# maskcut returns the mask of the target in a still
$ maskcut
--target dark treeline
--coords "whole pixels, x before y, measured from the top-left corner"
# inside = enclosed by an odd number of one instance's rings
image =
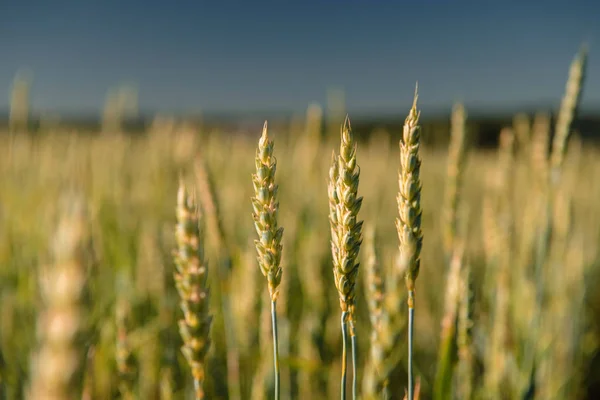
[[[499,133],[502,128],[512,125],[514,115],[469,117],[467,124],[471,145],[478,148],[493,148],[497,146]],[[248,117],[224,116],[214,116],[197,120],[184,117],[178,118],[190,122],[205,131],[217,131],[235,134],[253,134],[261,127],[264,120],[258,116]],[[361,140],[367,140],[372,133],[383,130],[389,132],[391,140],[398,141],[401,135],[403,120],[398,118],[359,118],[352,118],[352,127]],[[423,142],[429,146],[440,147],[446,146],[449,138],[450,116],[433,117],[421,119]],[[574,132],[578,135],[587,143],[600,144],[600,115],[587,114],[578,117],[574,124]],[[61,120],[59,126],[64,129],[77,130],[86,133],[98,134],[101,130],[101,124],[98,118],[88,117],[77,117]],[[151,125],[153,117],[141,117],[140,118],[125,120],[122,127],[123,132],[127,134],[138,135],[147,131]],[[270,126],[282,133],[291,133],[289,118],[281,117],[269,119]],[[45,130],[37,119],[32,119],[29,124],[29,132],[33,134],[44,134]],[[0,122],[0,132],[8,132],[8,120],[3,118]],[[323,136],[327,134],[327,122],[323,120]],[[552,125],[557,121],[555,113],[552,117]],[[528,116],[533,120],[533,113]]]
[[[495,148],[498,144],[498,137],[501,129],[508,126],[512,126],[513,116],[498,116],[496,117],[485,117],[469,118],[467,124],[471,144],[476,147],[483,148]],[[431,146],[447,146],[449,138],[450,122],[448,118],[422,119],[422,131],[423,141]],[[600,143],[600,116],[581,116],[573,123],[574,131],[586,142]],[[372,132],[377,129],[383,129],[391,133],[394,139],[398,140],[401,134],[403,121],[399,120],[379,121],[366,121],[353,122],[353,128],[358,132]],[[555,115],[552,115],[552,126],[556,123]],[[533,115],[529,116],[533,120]]]

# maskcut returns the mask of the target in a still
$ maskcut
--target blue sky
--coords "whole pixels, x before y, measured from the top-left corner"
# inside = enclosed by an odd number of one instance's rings
[[[511,107],[544,101],[559,105],[570,63],[581,43],[587,41],[590,51],[584,106],[600,108],[600,2],[596,0],[547,1],[357,0],[253,1],[61,0],[4,0],[0,1],[0,108],[6,107],[12,79],[18,70],[25,67],[34,73],[33,102],[35,109],[78,112],[100,110],[110,86],[131,82],[138,86],[141,109],[179,111],[202,109],[206,111],[303,110],[311,101],[325,103],[328,88],[344,89],[348,110],[358,112],[403,110],[410,102],[416,80],[419,84],[421,107],[447,107],[457,99],[472,107]]]

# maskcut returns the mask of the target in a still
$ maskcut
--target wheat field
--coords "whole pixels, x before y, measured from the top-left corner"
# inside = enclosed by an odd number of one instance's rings
[[[140,136],[108,131],[92,133],[54,127],[34,135],[17,129],[0,135],[0,399],[71,399],[269,399],[320,399],[340,397],[342,362],[340,318],[344,309],[350,314],[352,338],[356,340],[356,372],[349,363],[347,388],[357,385],[357,398],[403,399],[408,385],[408,274],[403,260],[410,251],[399,242],[399,181],[415,178],[402,170],[400,143],[407,143],[401,131],[354,132],[356,144],[355,162],[361,173],[356,196],[363,198],[356,218],[363,221],[362,232],[350,242],[340,242],[338,251],[350,243],[359,247],[355,270],[333,265],[328,186],[333,155],[345,138],[342,119],[330,130],[312,107],[302,123],[268,125],[272,149],[261,148],[261,127],[243,136],[175,120],[155,124]],[[598,347],[598,298],[600,219],[600,151],[572,133],[586,62],[576,57],[558,119],[543,113],[519,116],[501,131],[498,149],[486,152],[469,145],[479,132],[467,129],[468,111],[458,104],[452,112],[449,147],[420,146],[419,205],[408,199],[406,213],[420,212],[417,224],[422,233],[418,279],[413,279],[415,302],[412,370],[417,399],[584,399],[598,382],[598,367],[593,363]],[[278,336],[278,374],[274,379],[271,305],[276,301]],[[271,176],[278,189],[267,196],[253,186],[253,176]],[[279,241],[257,252],[257,232]],[[335,280],[346,273],[353,291],[350,296]],[[278,202],[276,213],[266,200],[253,208],[253,197]],[[284,233],[271,231],[272,218]],[[270,258],[280,250],[280,265]],[[184,186],[191,197],[177,196]],[[408,110],[397,110],[403,120]],[[272,156],[278,161],[271,172]]]

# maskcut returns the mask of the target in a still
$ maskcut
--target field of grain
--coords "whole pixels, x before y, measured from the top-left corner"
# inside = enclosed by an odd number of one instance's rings
[[[302,125],[266,127],[273,148],[266,148],[260,126],[250,135],[236,135],[177,122],[159,122],[139,136],[108,132],[92,134],[55,128],[33,135],[17,130],[0,135],[0,398],[173,399],[267,399],[275,393],[271,301],[276,298],[278,337],[278,396],[282,399],[340,398],[342,362],[341,305],[348,304],[357,344],[356,380],[348,352],[347,398],[355,380],[359,398],[403,399],[408,383],[408,285],[414,284],[413,374],[420,399],[586,399],[599,382],[600,370],[595,359],[598,347],[600,300],[596,294],[600,257],[600,150],[586,145],[570,131],[576,117],[585,61],[576,57],[558,119],[543,113],[519,118],[500,132],[498,151],[479,151],[468,146],[477,132],[465,129],[469,111],[458,105],[453,109],[449,149],[418,147],[418,127],[404,132],[355,132],[341,120],[335,130],[327,129],[320,113],[311,107]],[[331,182],[332,152],[341,153],[351,174],[355,162],[357,181],[337,191],[358,189],[351,199],[363,198],[361,207],[351,209],[352,218],[337,221],[353,229],[354,237],[341,236],[333,248],[360,248],[357,271],[332,263]],[[399,240],[399,229],[422,231],[418,280],[411,239]],[[279,240],[271,222],[282,228],[280,263],[272,261],[278,246],[257,252],[255,239]],[[264,177],[279,190],[259,188]],[[352,287],[352,295],[338,282],[341,275]],[[397,110],[403,118],[420,109],[418,101],[415,110]],[[356,154],[348,146],[349,135],[354,135]],[[263,223],[258,237],[254,219]],[[406,125],[418,124],[413,113]],[[420,172],[414,169],[416,156],[420,161]]]

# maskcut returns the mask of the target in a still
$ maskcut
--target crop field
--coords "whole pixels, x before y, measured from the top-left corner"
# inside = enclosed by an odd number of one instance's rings
[[[582,52],[573,61],[563,99],[556,99],[557,114],[521,114],[500,131],[497,149],[483,151],[471,145],[479,132],[469,128],[469,110],[456,103],[449,119],[448,146],[434,147],[421,142],[420,120],[427,114],[416,93],[413,109],[397,110],[405,124],[399,131],[362,132],[352,126],[352,114],[332,125],[317,107],[310,107],[303,122],[257,126],[244,136],[175,120],[158,120],[139,135],[107,131],[92,133],[57,127],[33,133],[14,128],[0,135],[0,399],[330,399],[335,398],[392,399],[589,399],[600,382],[597,354],[600,335],[600,251],[600,151],[574,133],[580,95],[585,82],[586,55]]]

